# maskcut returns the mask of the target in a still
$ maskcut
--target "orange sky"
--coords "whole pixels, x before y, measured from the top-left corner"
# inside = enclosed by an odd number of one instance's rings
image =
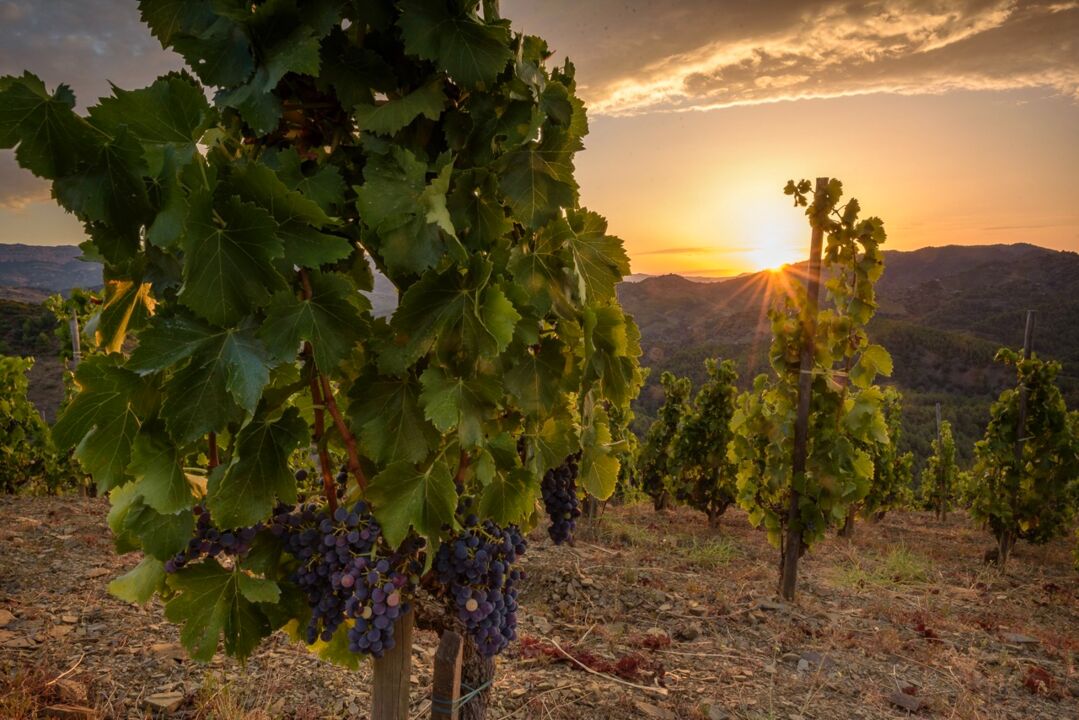
[[[590,105],[591,133],[576,165],[584,204],[608,217],[612,231],[624,238],[636,272],[729,275],[801,259],[807,243],[804,219],[780,192],[788,177],[839,176],[867,213],[884,217],[892,249],[913,249],[925,245],[1028,242],[1059,249],[1079,249],[1079,2],[955,0],[929,5],[911,0],[885,0],[857,5],[830,0],[691,0],[659,4],[642,0],[502,0],[503,13],[519,28],[545,36],[561,58],[566,53],[577,62],[580,90]],[[46,12],[40,3],[0,1],[0,75],[35,68],[50,83],[70,81],[83,104],[106,91],[105,77],[127,87],[143,85],[178,61],[160,50],[138,23],[133,3],[117,0],[54,0]],[[80,242],[82,229],[49,201],[47,188],[13,166],[10,151],[0,151],[0,242],[55,244]]]

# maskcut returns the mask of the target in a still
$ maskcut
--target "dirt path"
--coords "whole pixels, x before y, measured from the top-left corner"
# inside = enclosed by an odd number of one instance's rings
[[[607,509],[600,521],[580,531],[576,548],[552,547],[542,531],[534,532],[523,564],[526,571],[520,639],[500,660],[491,720],[542,718],[609,718],[789,720],[907,717],[903,702],[925,718],[1079,718],[1079,580],[1066,542],[1039,548],[1020,545],[1006,576],[979,563],[989,539],[956,514],[940,526],[926,513],[908,513],[859,527],[854,542],[831,540],[807,557],[796,606],[774,602],[774,550],[733,510],[713,532],[700,516],[682,508],[661,517],[638,506]],[[107,505],[98,500],[2,497],[0,506],[0,719],[31,717],[42,705],[95,708],[99,717],[149,718],[148,700],[175,707],[172,718],[363,718],[368,703],[366,671],[350,672],[321,662],[278,635],[242,666],[223,657],[206,666],[187,660],[155,603],[138,609],[107,596],[107,581],[136,563],[136,556],[115,557],[104,521]],[[430,669],[436,638],[421,631],[414,652],[413,713],[427,718]]]

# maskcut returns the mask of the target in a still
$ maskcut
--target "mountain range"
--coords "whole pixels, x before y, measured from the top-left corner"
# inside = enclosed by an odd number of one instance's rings
[[[870,338],[888,348],[895,360],[895,373],[888,381],[904,390],[906,441],[920,459],[926,456],[935,430],[934,405],[940,402],[944,416],[954,424],[961,456],[969,460],[972,444],[983,432],[991,400],[1014,381],[1010,372],[992,361],[998,347],[1021,345],[1026,310],[1038,312],[1033,344],[1038,354],[1060,360],[1065,367],[1059,381],[1072,408],[1079,406],[1079,254],[1018,244],[1004,245],[931,247],[913,251],[885,251],[885,272],[878,285],[879,311],[869,327]],[[652,370],[636,406],[638,431],[645,429],[663,401],[658,375],[665,369],[701,382],[705,357],[735,358],[745,387],[760,372],[766,371],[770,331],[766,308],[802,277],[804,266],[795,266],[723,279],[636,275],[618,287],[619,300],[642,328],[643,364]],[[52,332],[42,332],[42,307],[35,305],[50,293],[101,285],[100,265],[79,260],[80,250],[73,246],[45,247],[0,244],[0,343],[6,352],[43,355]],[[396,303],[396,290],[384,277],[376,276],[374,291],[367,293],[377,315],[389,315]]]
[[[972,443],[982,435],[991,402],[1015,377],[992,359],[1000,346],[1021,347],[1027,309],[1036,310],[1035,352],[1064,363],[1060,383],[1072,408],[1079,406],[1079,254],[1017,244],[1007,245],[930,247],[914,251],[886,251],[884,273],[878,285],[878,312],[868,329],[871,340],[885,346],[893,355],[895,371],[889,381],[904,391],[907,441],[921,459],[926,456],[935,430],[934,405],[940,401],[944,417],[953,423],[961,456],[969,460]],[[792,284],[804,282],[804,266],[796,265],[711,283],[694,282],[678,276],[660,276],[618,286],[619,299],[642,328],[643,364],[653,369],[637,404],[638,430],[647,426],[663,400],[658,376],[664,369],[702,381],[705,357],[735,358],[744,384],[766,369],[770,331],[766,308]]]

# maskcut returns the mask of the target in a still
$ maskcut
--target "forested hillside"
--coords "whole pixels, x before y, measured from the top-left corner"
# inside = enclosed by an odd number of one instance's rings
[[[1079,329],[1072,320],[1079,311],[1079,254],[1022,245],[928,247],[914,252],[886,251],[885,273],[878,287],[881,309],[869,328],[871,337],[891,351],[897,369],[891,381],[905,391],[905,439],[922,463],[935,429],[933,404],[940,401],[945,419],[951,420],[965,462],[974,441],[982,435],[990,403],[1011,380],[1008,370],[993,363],[993,355],[1000,345],[1021,346],[1026,309],[1038,310],[1035,344],[1036,353],[1063,361],[1065,369],[1060,381],[1070,405],[1079,402]],[[641,327],[645,355],[642,362],[653,370],[637,403],[637,429],[646,427],[663,399],[658,374],[664,370],[692,377],[697,384],[704,378],[704,358],[715,356],[737,360],[743,386],[766,367],[769,332],[766,307],[799,279],[800,266],[790,266],[779,272],[768,271],[708,284],[668,275],[620,285],[619,298]]]

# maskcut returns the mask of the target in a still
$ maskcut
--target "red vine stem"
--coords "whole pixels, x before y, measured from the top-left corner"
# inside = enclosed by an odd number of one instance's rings
[[[306,342],[304,351],[315,370],[311,380],[312,398],[316,398],[316,433],[321,437],[323,430],[319,429],[323,423],[321,414],[322,408],[329,410],[336,427],[344,442],[349,459],[348,465],[351,472],[356,478],[360,491],[366,491],[367,479],[360,463],[359,454],[355,437],[345,422],[334,397],[333,390],[326,376],[320,372],[313,358],[313,352],[310,342]],[[306,269],[300,268],[299,273],[304,297],[307,301],[313,296],[313,290]]]
[[[310,381],[310,388],[313,404],[315,432],[314,441],[318,450],[318,456],[324,491],[331,514],[335,512],[337,507],[337,497],[336,488],[331,471],[329,454],[323,441],[325,432],[324,413],[324,402],[316,376],[312,374]],[[311,348],[309,343],[305,343],[305,353],[310,361]]]
[[[462,450],[460,456],[459,466],[453,481],[459,492],[463,484],[464,476],[470,465],[470,457],[466,451]]]
[[[349,460],[349,469],[355,477],[361,491],[365,491],[367,486],[367,479],[360,463],[357,445],[355,438],[345,422],[336,402],[329,382],[325,375],[319,374],[323,392],[324,403],[334,421],[335,425],[345,444]]]
[[[220,464],[216,433],[211,431],[208,435],[208,467],[211,471]]]

